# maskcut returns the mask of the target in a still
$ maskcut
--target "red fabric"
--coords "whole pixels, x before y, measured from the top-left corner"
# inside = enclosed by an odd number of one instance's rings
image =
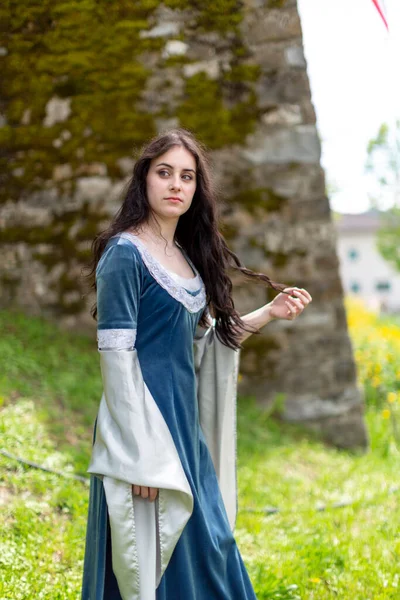
[[[372,0],[380,15],[387,29],[388,31],[389,29],[388,22],[386,16],[385,11],[382,0]]]

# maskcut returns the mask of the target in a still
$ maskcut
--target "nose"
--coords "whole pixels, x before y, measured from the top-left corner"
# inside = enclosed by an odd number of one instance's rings
[[[179,174],[175,174],[177,175],[174,175],[172,180],[170,184],[170,189],[179,190],[180,188],[180,178]]]

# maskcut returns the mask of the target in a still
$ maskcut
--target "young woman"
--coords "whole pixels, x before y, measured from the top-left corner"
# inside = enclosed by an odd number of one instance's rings
[[[205,151],[189,131],[177,128],[150,141],[136,163],[124,203],[108,229],[94,240],[93,272],[97,294],[97,334],[104,391],[97,416],[90,465],[91,483],[82,594],[82,600],[255,600],[255,594],[232,533],[237,510],[235,399],[240,344],[272,319],[295,319],[312,299],[305,289],[287,288],[245,268],[228,247],[218,229],[215,200]],[[233,268],[280,291],[272,302],[240,318],[234,306],[228,268]]]

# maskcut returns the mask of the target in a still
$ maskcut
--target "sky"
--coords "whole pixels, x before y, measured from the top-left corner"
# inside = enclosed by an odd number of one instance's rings
[[[377,135],[380,125],[385,122],[393,126],[396,119],[400,119],[400,0],[385,0],[389,24],[389,34],[371,0],[298,0],[303,32],[303,41],[311,87],[313,104],[317,115],[317,126],[322,145],[322,162],[328,182],[339,191],[330,195],[332,210],[349,213],[363,212],[369,208],[368,194],[372,188],[371,176],[366,175],[364,169],[368,141]]]

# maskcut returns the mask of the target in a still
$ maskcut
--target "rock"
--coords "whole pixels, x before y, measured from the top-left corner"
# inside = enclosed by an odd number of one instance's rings
[[[229,15],[219,12],[214,24],[201,4],[151,2],[139,18],[146,19],[140,32],[132,22],[110,23],[118,32],[118,45],[105,38],[101,64],[95,61],[90,66],[93,86],[82,80],[87,54],[74,36],[70,37],[71,52],[64,54],[65,70],[49,79],[46,64],[51,64],[54,35],[51,18],[41,24],[40,61],[32,55],[33,74],[26,67],[33,28],[20,31],[21,41],[3,61],[25,68],[25,76],[17,79],[25,104],[8,115],[9,106],[4,105],[0,123],[6,143],[14,125],[17,143],[5,144],[9,167],[0,204],[0,230],[2,258],[0,265],[0,306],[17,306],[32,314],[51,316],[67,328],[96,330],[89,311],[95,294],[84,294],[81,272],[96,232],[106,229],[120,207],[135,165],[131,152],[155,133],[181,126],[191,129],[212,150],[210,159],[220,200],[221,228],[228,244],[246,266],[284,284],[307,288],[313,296],[313,304],[295,321],[272,321],[262,332],[247,339],[241,355],[242,392],[256,397],[261,405],[270,405],[278,393],[286,395],[286,419],[299,422],[325,435],[325,439],[342,447],[365,446],[367,441],[362,415],[362,398],[356,384],[355,366],[347,326],[334,232],[320,159],[320,144],[303,49],[301,26],[296,0],[244,0],[238,3],[238,28]],[[236,270],[231,269],[235,304],[242,315],[271,301],[276,292],[263,283],[251,283]],[[33,83],[31,77],[44,78],[49,86],[44,120],[29,95]],[[98,36],[94,3],[88,4],[93,26],[85,32],[89,42]],[[57,30],[65,27],[64,13],[57,13]]]
[[[52,97],[46,105],[46,116],[43,122],[43,127],[50,127],[57,123],[66,121],[71,113],[71,98],[64,98]]]
[[[84,163],[80,164],[76,171],[76,175],[95,176],[97,175],[104,178],[107,174],[107,164],[98,162],[94,162],[92,163]]]
[[[266,41],[296,38],[300,38],[302,34],[300,19],[296,6],[292,8],[284,9],[273,9],[267,10],[263,9],[245,12],[241,26],[241,30],[246,40],[253,45],[266,43]]]
[[[299,105],[283,104],[263,114],[261,118],[263,123],[267,125],[299,125],[302,121],[301,109]]]
[[[116,163],[121,172],[123,176],[132,175],[133,169],[135,162],[133,158],[127,157],[122,157],[118,159],[117,158]]]
[[[81,177],[76,179],[75,201],[80,202],[87,200],[94,202],[105,198],[110,193],[112,186],[111,180],[107,177],[91,176],[93,177]]]
[[[164,49],[162,53],[162,58],[167,58],[173,56],[183,56],[187,53],[189,46],[185,43],[179,40],[169,40],[166,44]]]
[[[316,163],[320,161],[321,149],[316,127],[312,125],[299,125],[299,126],[266,133],[261,127],[255,134],[248,136],[246,148],[241,151],[242,154],[250,163],[255,165],[269,163],[286,163],[290,161],[296,161],[302,163]]]
[[[303,48],[300,46],[290,46],[285,48],[285,56],[288,66],[300,68],[306,68],[307,66],[306,60],[304,54]]]
[[[71,139],[72,135],[70,131],[68,130],[63,130],[60,135],[60,138],[61,136],[62,140],[67,141],[70,139]]]
[[[31,110],[32,109],[28,108],[24,110],[23,115],[21,120],[21,124],[24,125],[29,125],[31,121]]]
[[[72,177],[73,173],[71,165],[67,164],[62,164],[60,165],[56,165],[53,170],[53,180],[58,182]]]
[[[158,134],[159,133],[160,133],[167,130],[179,127],[179,120],[177,117],[173,117],[168,119],[163,119],[161,118],[155,119]]]
[[[218,79],[220,72],[219,60],[215,59],[214,60],[202,61],[193,63],[185,64],[183,67],[183,73],[185,77],[192,77],[198,73],[203,72],[207,74],[210,79]]]
[[[180,27],[178,22],[174,22],[170,21],[172,22],[167,22],[161,23],[157,25],[150,30],[143,30],[140,32],[140,36],[142,39],[172,36],[175,36],[179,34]]]

